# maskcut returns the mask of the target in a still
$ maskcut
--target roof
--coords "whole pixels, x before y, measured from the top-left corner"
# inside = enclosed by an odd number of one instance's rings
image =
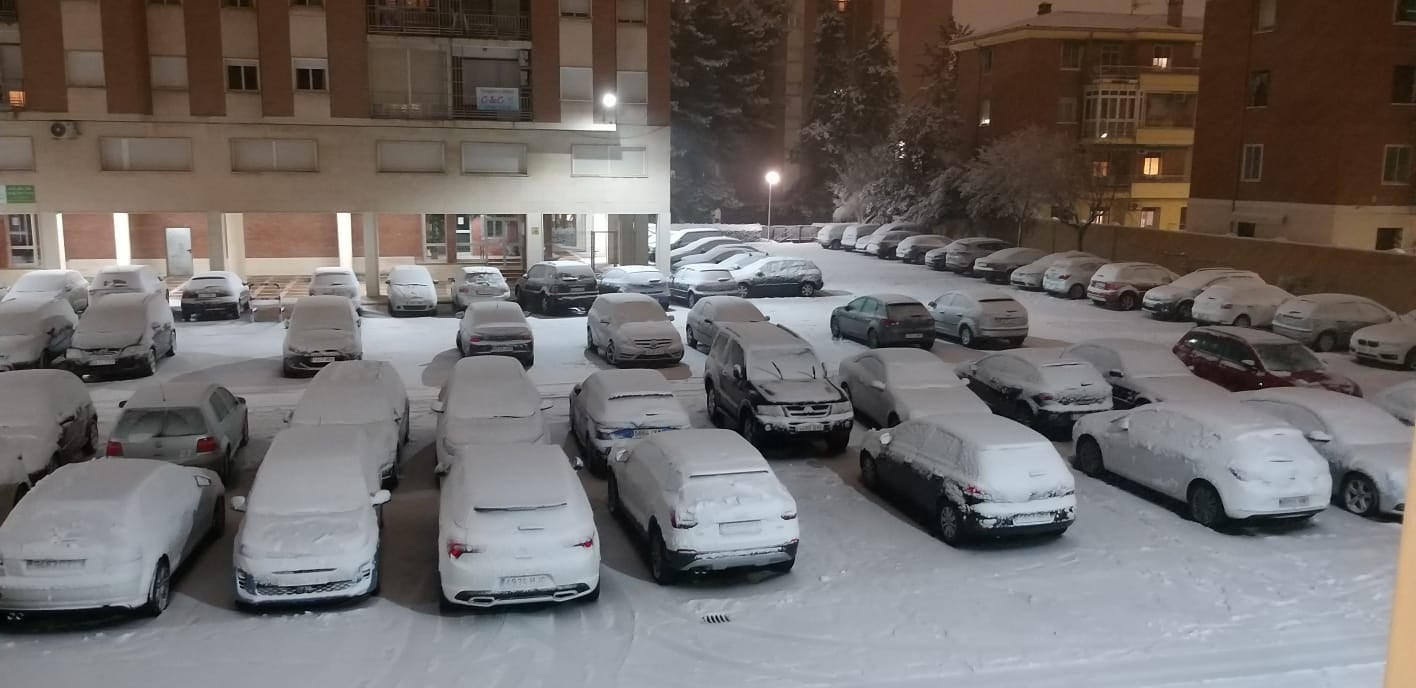
[[[214,383],[206,381],[194,382],[170,382],[139,388],[127,401],[123,408],[148,408],[172,406],[196,406],[205,401]]]
[[[1136,410],[1149,408],[1168,410],[1185,416],[1210,427],[1221,428],[1239,433],[1252,430],[1275,429],[1291,429],[1287,423],[1231,397],[1184,402],[1168,402],[1140,407]]]
[[[509,444],[492,448],[482,447],[476,459],[456,462],[454,471],[460,469],[460,477],[455,481],[473,508],[508,508],[557,505],[567,503],[572,496],[571,488],[578,484],[566,479],[570,461],[559,446],[547,444]]]
[[[362,385],[377,383],[385,374],[396,380],[398,376],[390,363],[386,361],[367,359],[360,360],[336,361],[324,367],[317,373],[308,386],[337,385]]]
[[[1365,302],[1370,300],[1367,298],[1351,294],[1331,293],[1319,293],[1292,297],[1295,301],[1303,301],[1318,304],[1336,304],[1347,303],[1356,301]]]
[[[983,446],[1015,446],[1029,444],[1050,444],[1049,440],[1038,432],[1002,416],[981,413],[964,415],[944,415],[930,416],[918,420],[922,422],[945,430],[969,444]]]
[[[1117,261],[1105,264],[1105,267],[1127,268],[1134,267],[1159,267],[1157,264],[1143,261]]]
[[[1248,328],[1225,326],[1206,326],[1195,328],[1191,331],[1210,331],[1238,338],[1252,344],[1292,344],[1297,343],[1295,340],[1270,332]]]
[[[55,294],[47,293],[19,293],[14,296],[0,303],[0,314],[10,317],[32,314],[38,314],[46,310],[52,305],[65,301]]]
[[[564,267],[579,267],[590,268],[588,264],[581,261],[573,260],[554,260],[550,261],[543,261],[534,265],[545,265],[559,268]]]
[[[721,327],[719,331],[725,331],[737,336],[745,349],[763,347],[809,347],[808,343],[792,332],[776,324],[769,322],[734,322]]]
[[[104,267],[99,269],[96,274],[100,275],[107,274],[120,274],[142,272],[149,266],[133,264],[125,265],[113,265]]]
[[[398,273],[414,273],[420,275],[429,275],[430,273],[427,268],[421,265],[413,264],[403,264],[401,265],[396,265],[390,268],[389,273],[391,275]]]
[[[1024,19],[982,31],[955,41],[952,45],[966,47],[978,42],[997,43],[1001,40],[985,41],[990,38],[1000,39],[1009,34],[1021,32],[1031,29],[1054,30],[1079,30],[1091,32],[1136,33],[1142,32],[1151,33],[1193,34],[1194,38],[1199,39],[1203,32],[1203,17],[1183,17],[1180,27],[1171,26],[1163,14],[1140,14],[1068,11],[1054,11],[1048,14],[1030,16]]]
[[[985,242],[1005,241],[991,237],[966,237],[955,240],[954,243],[966,246],[972,245]]]
[[[686,475],[762,470],[769,470],[769,466],[758,450],[735,432],[721,429],[685,429],[654,434],[645,440],[656,445],[665,456],[672,458]]]
[[[122,292],[111,294],[96,302],[92,303],[86,312],[99,312],[103,311],[146,308],[146,302],[152,294],[145,292]]]

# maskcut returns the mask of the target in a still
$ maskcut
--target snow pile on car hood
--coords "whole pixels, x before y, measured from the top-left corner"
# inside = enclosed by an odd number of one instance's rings
[[[1396,385],[1385,390],[1373,397],[1371,401],[1392,415],[1408,425],[1416,424],[1416,380]]]
[[[245,555],[271,558],[337,555],[353,549],[361,549],[367,545],[370,535],[364,525],[364,514],[361,509],[330,513],[284,515],[249,511],[244,518],[239,545]]]

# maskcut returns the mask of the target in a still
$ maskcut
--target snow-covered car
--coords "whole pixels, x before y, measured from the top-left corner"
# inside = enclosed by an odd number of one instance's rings
[[[1155,287],[1146,292],[1141,307],[1155,319],[1186,321],[1191,319],[1195,299],[1207,288],[1218,285],[1261,285],[1265,283],[1259,275],[1251,271],[1217,267],[1200,269],[1189,273],[1165,285]]]
[[[1412,431],[1371,402],[1343,394],[1319,389],[1279,388],[1236,393],[1234,397],[1247,405],[1276,417],[1302,432],[1312,446],[1330,465],[1337,504],[1350,512],[1365,516],[1403,513],[1412,445]]]
[[[1200,325],[1225,325],[1239,327],[1269,327],[1279,306],[1293,297],[1290,293],[1274,285],[1247,283],[1234,284],[1222,283],[1207,288],[1195,297],[1190,316]]]
[[[862,485],[926,520],[932,532],[947,544],[958,547],[975,538],[1064,533],[1075,521],[1076,500],[1074,479],[1066,463],[1048,439],[1010,419],[990,415],[954,415],[911,419],[891,428],[868,432],[862,444],[859,461]]]
[[[439,297],[436,283],[427,268],[420,265],[397,265],[390,270],[386,282],[388,286],[388,308],[391,316],[398,317],[409,315],[436,315]]]
[[[170,294],[164,281],[152,267],[144,265],[119,265],[103,267],[96,273],[89,291],[89,303],[96,303],[105,296],[123,293],[159,294],[166,300]]]
[[[442,476],[470,448],[474,449],[482,446],[542,442],[547,438],[543,410],[547,407],[519,361],[505,356],[485,356],[461,359],[455,365],[432,407],[437,417],[436,440],[436,472]]]
[[[1081,251],[1068,251],[1047,254],[1025,265],[1013,270],[1008,282],[1013,286],[1021,289],[1038,291],[1043,289],[1043,281],[1047,270],[1053,266],[1063,261],[1074,258],[1092,257],[1091,254]]]
[[[162,293],[125,292],[112,294],[92,304],[80,318],[66,355],[66,365],[77,374],[103,377],[128,373],[144,376],[156,374],[159,360],[176,354],[177,335],[171,307]]]
[[[1005,284],[1010,282],[1013,271],[1025,266],[1043,257],[1046,253],[1040,249],[1021,247],[1014,247],[1000,250],[976,259],[972,267],[972,274],[993,283]]]
[[[90,304],[89,284],[78,271],[62,269],[47,269],[26,272],[13,283],[2,299],[9,300],[22,297],[61,298],[67,299],[76,314],[82,314]]]
[[[148,616],[159,616],[170,604],[172,578],[201,544],[220,536],[225,526],[225,490],[220,477],[211,471],[144,459],[112,458],[64,466],[40,481],[0,526],[0,615],[11,621],[33,613],[102,609],[126,609]]]
[[[750,301],[734,295],[704,297],[696,301],[688,314],[685,326],[685,339],[688,347],[698,349],[700,345],[711,347],[719,329],[724,325],[731,323],[750,323],[770,321],[770,317],[765,315]]]
[[[1362,362],[1401,366],[1411,370],[1416,370],[1416,310],[1406,315],[1384,324],[1373,325],[1358,330],[1351,335],[1351,348],[1358,362]]]
[[[849,398],[856,414],[877,426],[892,427],[905,420],[941,415],[989,414],[990,410],[942,360],[928,352],[904,348],[888,348],[864,352],[845,358],[840,362],[837,376],[840,386]]]
[[[77,327],[78,318],[66,299],[35,296],[18,298],[0,302],[0,371],[51,367],[64,358]]]
[[[9,290],[9,285],[1,280],[0,283],[0,302],[2,302],[5,295]]]
[[[934,330],[938,336],[955,338],[962,346],[973,348],[986,341],[1003,342],[1012,347],[1022,346],[1028,334],[1029,322],[1027,310],[1007,292],[991,288],[975,288],[945,292],[927,305],[934,321]]]
[[[314,374],[324,367],[337,361],[359,360],[363,357],[361,326],[361,320],[352,302],[341,296],[306,296],[298,299],[291,309],[290,316],[285,322],[286,331],[283,347],[283,374],[287,377]]]
[[[877,227],[868,233],[862,232],[858,232],[855,242],[851,249],[855,252],[863,253],[870,244],[872,240],[897,227],[903,224],[899,222],[892,222]]]
[[[402,424],[389,400],[381,395],[379,389],[367,386],[345,384],[336,378],[322,378],[322,370],[303,392],[288,420],[290,429],[326,429],[364,438],[357,453],[348,454],[369,465],[381,486],[390,489],[397,488],[403,445]]]
[[[924,264],[924,257],[929,251],[946,246],[955,240],[947,236],[930,234],[918,234],[903,239],[896,247],[896,255],[901,262],[909,264]]]
[[[1186,504],[1188,517],[1206,527],[1218,528],[1233,520],[1310,518],[1323,510],[1331,498],[1332,481],[1327,462],[1313,450],[1301,433],[1286,423],[1235,400],[1151,404],[1132,410],[1093,414],[1078,421],[1073,430],[1078,470],[1096,478],[1110,472]]]
[[[671,584],[685,574],[745,568],[765,568],[782,573],[789,572],[795,563],[800,536],[796,503],[757,448],[729,431],[694,429],[658,433],[612,454],[608,484],[609,511],[646,544],[651,576],[660,584]]]
[[[314,270],[308,290],[308,295],[315,296],[339,296],[349,300],[358,308],[361,301],[361,291],[358,278],[352,269],[340,267],[319,267]]]
[[[815,263],[807,259],[777,256],[769,256],[732,270],[733,281],[738,285],[738,295],[745,298],[756,296],[791,296],[812,297],[825,286],[822,273]]]
[[[1172,283],[1179,276],[1166,268],[1152,263],[1136,262],[1119,262],[1101,266],[1092,276],[1086,290],[1086,296],[1095,305],[1130,311],[1140,307],[1147,292],[1154,288]]]
[[[739,287],[733,280],[731,271],[725,267],[714,265],[688,265],[673,273],[670,282],[670,298],[686,303],[690,306],[696,305],[701,298],[717,295],[736,295]]]
[[[670,231],[670,237],[669,246],[671,250],[687,245],[695,241],[705,238],[719,236],[724,236],[722,230],[716,228],[706,227],[700,228],[688,228]]]
[[[686,257],[676,263],[674,270],[676,271],[691,265],[718,265],[731,258],[742,255],[765,257],[767,253],[755,247],[744,244],[728,244],[713,248],[703,253]]]
[[[891,260],[896,259],[898,246],[904,239],[924,233],[926,229],[922,225],[896,224],[893,229],[873,234],[862,251],[865,255],[873,255],[880,259]]]
[[[840,247],[848,252],[855,252],[858,241],[863,237],[867,237],[874,233],[882,225],[876,224],[853,224],[847,226],[843,232],[840,241]]]
[[[1107,259],[1095,256],[1080,256],[1059,260],[1045,270],[1042,285],[1044,290],[1051,296],[1079,300],[1087,296],[1087,288],[1097,270],[1111,262]]]
[[[1301,342],[1319,352],[1328,352],[1348,349],[1352,334],[1366,327],[1388,323],[1396,319],[1396,314],[1371,299],[1347,294],[1324,293],[1295,297],[1279,306],[1273,320],[1272,329],[1276,333]]]
[[[92,458],[97,450],[99,441],[97,415],[87,388],[77,376],[65,370],[23,370],[0,372],[0,455],[5,464],[0,466],[0,510],[9,509],[20,499],[33,483],[62,464]]]
[[[723,269],[729,270],[730,272],[737,269],[756,262],[766,256],[752,253],[747,253],[730,257],[718,263],[717,267]]]
[[[514,302],[504,301],[479,301],[471,304],[462,312],[456,344],[461,356],[501,355],[514,357],[528,367],[534,365],[535,349],[533,332],[520,306]]]
[[[503,446],[476,461],[457,464],[444,481],[440,490],[437,545],[440,603],[445,610],[466,606],[482,608],[504,605],[596,600],[600,592],[600,543],[590,503],[575,472],[560,448],[545,443]]]
[[[880,293],[861,296],[833,310],[830,316],[829,329],[834,339],[851,338],[863,342],[872,349],[882,346],[915,346],[925,349],[931,348],[935,340],[934,323],[930,313],[918,300],[907,295]]]
[[[925,262],[930,268],[963,274],[970,274],[975,262],[979,259],[1001,250],[1012,247],[1011,243],[1003,240],[984,237],[968,237],[953,242],[941,248],[932,250],[925,255]]]
[[[220,475],[223,481],[230,481],[236,453],[247,444],[249,437],[248,407],[245,399],[235,396],[226,388],[211,382],[170,382],[142,387],[120,405],[120,411],[103,453],[110,457],[139,457],[207,469]]]
[[[320,370],[311,386],[336,386],[346,390],[352,395],[377,397],[384,400],[390,407],[399,426],[401,442],[407,445],[410,435],[410,403],[405,383],[392,364],[386,361],[359,360],[335,362]]]
[[[596,274],[588,264],[575,261],[564,260],[560,261],[545,261],[532,265],[515,286],[516,301],[529,311],[548,315],[570,308],[588,308],[598,295],[598,282]]]
[[[381,522],[380,507],[391,499],[389,491],[378,488],[378,479],[358,457],[364,435],[330,428],[291,428],[277,434],[258,469],[248,495],[230,498],[232,509],[244,513],[233,546],[234,596],[239,609],[366,597],[378,594],[380,583]]]
[[[600,295],[592,305],[587,315],[586,348],[596,352],[612,365],[619,367],[637,363],[676,364],[683,358],[684,345],[670,315],[652,298],[644,294],[620,293]]]
[[[599,294],[620,293],[637,293],[652,297],[665,309],[669,308],[670,300],[669,281],[657,267],[646,265],[630,265],[611,268],[600,274],[598,282]]]
[[[818,231],[816,238],[817,243],[824,248],[831,249],[840,249],[845,230],[851,223],[829,223],[822,226]]]
[[[454,310],[459,312],[467,308],[470,304],[485,301],[506,301],[511,299],[511,291],[500,269],[488,266],[462,266],[457,275],[449,278],[451,297]]]
[[[569,401],[570,433],[585,454],[591,473],[604,476],[609,455],[615,449],[647,436],[661,432],[693,427],[688,414],[675,398],[673,389],[663,376],[653,370],[598,370],[573,388]]]
[[[185,321],[195,317],[199,318],[212,314],[219,315],[229,319],[237,319],[251,310],[251,297],[249,289],[242,278],[234,273],[225,271],[211,271],[195,275],[181,287],[181,317]]]
[[[1370,400],[1375,404],[1406,425],[1411,426],[1416,425],[1416,381],[1410,381],[1391,386],[1374,395]]]
[[[1051,436],[1063,436],[1078,418],[1113,408],[1111,387],[1091,364],[1076,358],[1063,356],[1058,349],[1017,349],[988,355],[976,361],[961,364],[955,370],[968,381],[969,386],[996,414],[1011,418]]]
[[[1363,396],[1360,387],[1350,379],[1329,371],[1326,365],[1302,344],[1272,333],[1252,329],[1221,326],[1205,326],[1192,329],[1178,341],[1173,350],[1177,357],[1198,376],[1211,381],[1231,391],[1243,391],[1276,387],[1319,387],[1355,396]]]
[[[1180,401],[1198,401],[1228,397],[1229,391],[1214,383],[1200,378],[1193,374],[1168,347],[1136,340],[1116,338],[1104,338],[1085,341],[1065,349],[1062,355],[1088,362],[1099,371],[1112,387],[1114,409],[1120,410],[1157,402]]]
[[[847,447],[853,423],[853,410],[848,399],[828,377],[825,368],[809,344],[787,328],[765,322],[743,323],[721,325],[711,347],[705,367],[704,380],[708,412],[713,424],[734,427],[754,445],[783,436],[806,439],[823,438],[830,453],[838,453]]]
[[[701,238],[673,249],[670,254],[670,262],[671,268],[676,266],[684,259],[689,257],[703,254],[712,249],[722,246],[741,244],[741,240],[726,236],[712,236]]]

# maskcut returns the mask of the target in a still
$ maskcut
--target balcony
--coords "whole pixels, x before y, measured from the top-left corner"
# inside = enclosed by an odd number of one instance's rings
[[[7,80],[0,84],[0,112],[11,112],[24,110],[26,105],[26,94],[23,87],[23,83],[19,80]]]
[[[1156,65],[1099,65],[1093,70],[1093,82],[1098,84],[1111,83],[1135,83],[1144,92],[1198,93],[1199,73],[1198,68],[1180,67],[1164,67]]]
[[[1188,198],[1189,192],[1189,181],[1187,175],[1165,175],[1163,176],[1148,176],[1136,177],[1130,187],[1130,196],[1135,199],[1180,200]]]
[[[525,11],[509,12],[504,9],[506,2],[480,2],[473,0],[367,0],[368,33],[518,41],[530,41],[530,25],[529,12]]]
[[[516,109],[512,109],[508,103],[493,103],[491,98],[473,98],[471,103],[456,98],[450,93],[438,93],[374,92],[370,94],[371,104],[370,117],[378,119],[423,120],[525,121],[530,121],[532,117],[530,88],[520,88],[516,94]]]

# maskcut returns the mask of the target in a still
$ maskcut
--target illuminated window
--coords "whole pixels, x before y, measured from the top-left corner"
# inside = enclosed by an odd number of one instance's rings
[[[1142,175],[1152,177],[1161,175],[1162,163],[1162,158],[1157,155],[1148,155],[1143,158],[1143,166]]]

